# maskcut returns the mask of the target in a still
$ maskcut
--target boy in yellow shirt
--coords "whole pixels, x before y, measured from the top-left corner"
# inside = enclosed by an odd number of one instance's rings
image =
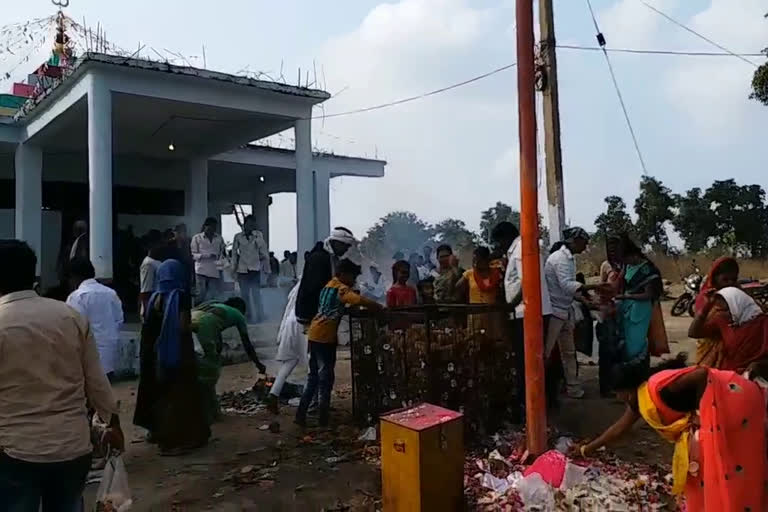
[[[320,295],[318,312],[312,321],[307,334],[310,354],[308,380],[296,414],[295,423],[305,427],[308,408],[316,392],[318,392],[318,410],[320,427],[328,425],[331,393],[334,384],[338,327],[347,305],[365,307],[372,310],[382,310],[381,305],[354,292],[351,288],[361,272],[361,267],[347,259],[342,259],[338,264],[335,275],[324,288]]]

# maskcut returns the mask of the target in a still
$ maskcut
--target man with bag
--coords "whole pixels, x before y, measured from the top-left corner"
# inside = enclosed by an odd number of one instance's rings
[[[109,422],[104,439],[115,449],[122,452],[124,444],[116,403],[100,362],[97,348],[86,320],[64,303],[39,297],[33,290],[37,257],[26,243],[15,240],[0,240],[0,340],[0,473],[0,511],[25,512],[52,512],[77,510],[91,464],[92,449],[86,402]]]

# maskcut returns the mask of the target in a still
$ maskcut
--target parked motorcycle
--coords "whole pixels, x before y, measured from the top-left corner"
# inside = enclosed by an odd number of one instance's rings
[[[692,264],[693,272],[687,276],[683,278],[684,287],[684,293],[677,298],[672,307],[671,315],[677,317],[682,316],[687,311],[692,318],[695,314],[694,309],[695,300],[698,295],[700,289],[703,281],[703,276],[700,269],[694,261]]]

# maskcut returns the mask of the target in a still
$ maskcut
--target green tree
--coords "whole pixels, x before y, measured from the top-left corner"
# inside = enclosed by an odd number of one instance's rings
[[[626,203],[620,196],[609,196],[604,199],[607,206],[606,211],[598,216],[595,220],[594,224],[597,229],[597,236],[604,239],[611,235],[617,234],[625,232],[631,233],[635,230],[631,219],[626,210]]]
[[[750,94],[750,98],[759,101],[768,107],[768,63],[764,63],[754,73],[752,81],[752,93]],[[762,51],[768,58],[768,47]],[[764,16],[768,19],[768,13]]]
[[[686,250],[690,252],[698,252],[707,248],[710,239],[716,237],[715,226],[715,217],[710,205],[704,197],[700,188],[696,187],[689,190],[682,196],[676,196],[677,213],[671,221],[675,229],[684,241]]]
[[[510,222],[520,229],[520,212],[505,203],[497,202],[494,206],[486,210],[481,213],[480,231],[480,239],[488,245],[492,245],[491,234],[493,228],[501,222],[506,221]],[[549,231],[543,224],[543,220],[540,214],[538,219],[539,229],[539,235],[545,246],[549,246]]]
[[[397,211],[388,214],[380,219],[375,225],[368,230],[360,245],[361,251],[369,257],[376,259],[387,259],[392,257],[396,252],[400,251],[407,255],[411,252],[421,252],[425,244],[431,244],[434,232],[433,227],[413,213],[404,211]]]
[[[665,225],[669,221],[674,217],[675,200],[670,189],[657,179],[649,176],[642,176],[640,184],[640,194],[635,202],[634,209],[638,217],[635,227],[635,233],[641,243],[646,244],[661,248],[666,252],[669,246]]]
[[[768,219],[768,208],[765,204],[766,193],[760,185],[748,185],[740,186],[732,179],[714,182],[705,192],[704,198],[714,215],[715,236],[716,244],[737,251],[756,257],[764,256],[768,250],[768,229],[765,224]]]
[[[468,229],[464,221],[456,219],[447,219],[437,224],[434,228],[434,235],[437,244],[447,244],[457,251],[470,249],[480,241],[477,234]]]

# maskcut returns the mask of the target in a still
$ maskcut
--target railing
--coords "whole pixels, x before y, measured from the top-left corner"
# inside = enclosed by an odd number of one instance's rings
[[[351,315],[351,344],[353,411],[356,420],[363,425],[375,425],[380,414],[424,401],[462,412],[465,416],[468,435],[475,435],[495,431],[504,420],[519,420],[520,403],[516,387],[515,371],[518,354],[515,344],[523,341],[510,339],[508,307],[480,305],[424,305],[389,310],[374,314],[364,311],[354,311]]]

